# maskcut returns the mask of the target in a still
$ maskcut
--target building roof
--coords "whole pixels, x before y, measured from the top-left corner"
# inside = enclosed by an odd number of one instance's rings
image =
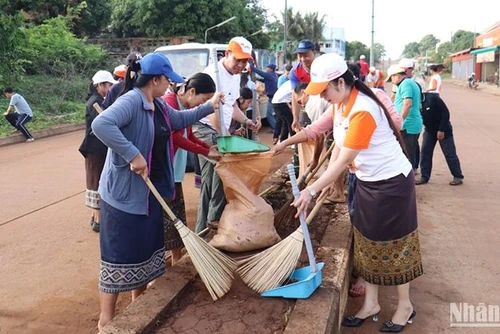
[[[482,30],[481,35],[483,35],[495,30],[499,28],[500,28],[500,21],[499,21],[494,24],[490,26],[483,31]]]
[[[456,52],[452,54],[450,54],[450,57],[453,57],[468,53],[473,49],[471,48],[467,48],[469,49],[466,49]]]

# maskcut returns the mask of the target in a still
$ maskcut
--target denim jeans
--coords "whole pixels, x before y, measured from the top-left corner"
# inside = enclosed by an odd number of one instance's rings
[[[402,137],[406,150],[407,151],[409,160],[413,167],[413,169],[417,169],[419,165],[420,156],[419,152],[419,148],[418,139],[420,134],[409,134],[405,131],[407,130],[402,130],[401,133]]]
[[[435,146],[438,141],[437,138],[437,133],[424,130],[421,154],[421,177],[424,179],[429,180],[431,175],[433,154]],[[452,133],[446,133],[444,139],[439,142],[442,151],[444,155],[449,169],[454,178],[464,179],[464,177],[462,173],[459,159],[456,153],[456,149]]]

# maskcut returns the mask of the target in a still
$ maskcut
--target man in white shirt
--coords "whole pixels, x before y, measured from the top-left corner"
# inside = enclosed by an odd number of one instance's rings
[[[235,37],[230,41],[224,57],[217,62],[219,81],[217,81],[214,65],[207,67],[203,72],[210,75],[218,85],[217,90],[224,94],[225,102],[222,109],[222,124],[217,114],[212,114],[202,119],[193,126],[193,132],[197,137],[210,145],[215,145],[217,135],[229,136],[228,130],[233,119],[240,123],[244,124],[253,131],[257,131],[261,127],[260,119],[254,124],[238,107],[236,102],[239,96],[240,84],[240,75],[252,57],[252,44],[243,37]],[[199,154],[202,180],[201,190],[196,227],[196,233],[208,226],[216,229],[226,203],[222,182],[215,171],[215,162]]]

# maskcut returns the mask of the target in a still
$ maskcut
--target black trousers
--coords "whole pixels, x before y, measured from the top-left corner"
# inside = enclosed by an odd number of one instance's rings
[[[420,156],[419,151],[419,145],[418,141],[419,137],[420,134],[409,134],[405,131],[407,130],[402,130],[401,133],[403,141],[409,157],[410,163],[412,164],[413,168],[413,169],[417,169],[419,165]]]
[[[280,141],[284,141],[290,136],[296,135],[294,134],[296,133],[292,130],[291,126],[293,122],[293,117],[292,112],[287,103],[279,103],[277,104],[273,104],[274,110],[276,114],[276,120],[281,119],[282,124],[281,129],[280,137]]]
[[[6,120],[15,128],[17,129],[16,123],[17,123],[18,118],[19,114],[16,112],[12,113],[10,113],[5,116]]]
[[[424,129],[421,154],[421,161],[420,165],[421,169],[421,177],[424,179],[429,180],[431,175],[433,154],[436,144],[438,141],[437,136],[437,132],[431,132]],[[462,173],[459,159],[456,153],[456,149],[453,134],[451,133],[446,133],[444,139],[438,142],[444,155],[449,169],[454,178],[464,179],[464,177]]]

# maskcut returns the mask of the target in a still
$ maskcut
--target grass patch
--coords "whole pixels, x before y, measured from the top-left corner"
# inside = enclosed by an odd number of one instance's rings
[[[30,131],[44,129],[55,125],[80,123],[84,122],[85,118],[86,98],[90,79],[83,78],[75,76],[62,78],[43,75],[37,75],[33,76],[26,76],[12,88],[24,97],[30,105],[34,113],[33,120],[26,125]],[[0,137],[8,136],[14,128],[2,117],[0,121]],[[7,108],[9,101],[2,93],[2,98],[0,98],[0,111],[4,112]]]

